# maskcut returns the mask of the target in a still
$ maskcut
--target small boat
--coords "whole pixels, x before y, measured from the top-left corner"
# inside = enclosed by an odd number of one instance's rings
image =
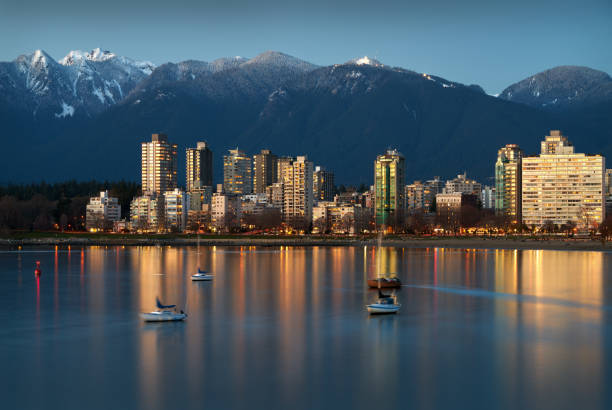
[[[371,279],[367,279],[367,283],[370,288],[397,288],[401,287],[401,283],[400,279],[396,277],[386,278],[382,278]]]
[[[164,310],[162,311],[156,311],[145,313],[140,314],[141,318],[146,322],[156,322],[177,321],[181,321],[185,319],[188,315],[182,312],[178,313],[174,311]]]
[[[156,300],[158,310],[150,312],[144,312],[139,315],[146,322],[158,322],[177,321],[181,321],[187,318],[187,314],[182,311],[178,312],[176,310],[168,310],[176,307],[176,305],[163,305],[160,301],[158,297]]]
[[[213,279],[214,275],[210,274],[205,271],[203,271],[198,268],[198,273],[192,275],[191,277],[192,281],[210,281]]]
[[[398,312],[401,306],[401,305],[397,303],[396,295],[384,295],[379,289],[379,297],[377,303],[366,305],[367,309],[370,314],[393,314]]]

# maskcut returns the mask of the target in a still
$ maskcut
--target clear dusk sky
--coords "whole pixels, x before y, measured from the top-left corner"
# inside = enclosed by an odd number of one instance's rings
[[[73,49],[89,50],[98,47],[132,58],[152,61],[157,64],[193,59],[208,61],[227,56],[251,57],[267,50],[281,51],[320,65],[340,63],[359,56],[375,57],[385,64],[438,75],[459,82],[480,84],[489,94],[497,93],[510,84],[537,72],[559,65],[583,65],[612,73],[612,0],[532,0],[432,0],[428,1],[396,0],[365,1],[361,0],[256,0],[111,0],[90,2],[86,0],[0,0],[0,61],[9,61],[22,54],[41,48],[58,60]]]

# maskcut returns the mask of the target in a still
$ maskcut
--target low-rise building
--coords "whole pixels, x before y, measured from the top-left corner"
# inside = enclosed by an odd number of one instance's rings
[[[406,210],[413,211],[420,210],[424,208],[424,197],[425,187],[421,181],[414,181],[413,184],[406,185],[405,190]]]
[[[224,231],[239,228],[242,215],[241,200],[240,196],[229,194],[219,193],[215,193],[212,198],[211,211],[211,224],[214,229],[220,231]]]
[[[125,219],[121,219],[121,220],[114,221],[113,226],[113,232],[121,233],[129,231],[130,227],[129,221]]]
[[[327,232],[336,233],[348,233],[352,234],[362,232],[369,228],[369,224],[371,213],[369,209],[365,208],[358,204],[338,204],[334,202],[321,201],[313,209],[313,230],[318,233],[323,233]]]
[[[190,208],[189,203],[190,195],[178,189],[173,189],[175,190],[165,192],[164,195],[165,219],[165,229],[168,230],[182,232],[185,230],[187,219],[187,212]]]
[[[441,180],[439,176],[435,176],[432,180],[428,180],[424,183],[423,194],[423,208],[426,213],[433,212],[435,205],[436,199],[436,195],[443,192],[444,186],[444,181]]]
[[[158,227],[159,211],[163,211],[163,209],[158,209],[158,197],[149,195],[137,196],[131,201],[130,208],[130,222],[131,230],[145,232],[152,232],[157,231]]]
[[[481,201],[483,209],[495,209],[496,197],[496,188],[489,186],[483,186],[481,193]]]
[[[189,202],[189,210],[197,211],[202,210],[202,205],[206,204],[210,205],[212,200],[212,186],[195,186],[192,190],[188,192],[190,201]]]
[[[363,206],[368,209],[369,209],[372,214],[374,210],[375,199],[374,190],[374,186],[370,186],[369,190],[365,192],[362,194],[363,202]]]
[[[436,195],[436,217],[438,222],[443,228],[451,230],[456,230],[463,226],[470,226],[472,218],[477,220],[477,215],[474,216],[474,212],[478,212],[478,205],[479,200],[477,195],[460,192],[442,193]]]
[[[334,195],[333,200],[336,204],[353,204],[364,205],[364,199],[362,194],[358,192],[354,191],[345,191]]]
[[[97,231],[112,230],[114,222],[120,220],[121,216],[121,206],[119,205],[118,198],[110,197],[108,191],[101,191],[99,196],[95,197],[91,197],[86,209],[86,229],[90,231]]]
[[[200,210],[188,210],[187,215],[186,231],[197,232],[202,230],[206,230],[210,229],[211,217],[211,204],[203,204]]]
[[[283,187],[283,182],[278,182],[266,187],[266,193],[268,205],[281,210],[282,214],[284,204]]]
[[[242,221],[245,223],[252,222],[252,217],[256,217],[262,215],[268,206],[268,199],[266,193],[255,194],[243,195],[241,198],[241,207]]]
[[[443,193],[450,194],[459,192],[469,194],[480,195],[482,188],[481,184],[474,180],[468,179],[466,173],[462,173],[464,174],[457,175],[457,177],[451,180],[446,181]]]

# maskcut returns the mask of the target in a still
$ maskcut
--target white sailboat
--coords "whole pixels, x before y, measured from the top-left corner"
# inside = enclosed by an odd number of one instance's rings
[[[156,302],[158,310],[150,312],[144,312],[139,315],[146,322],[158,322],[179,321],[186,320],[187,314],[182,311],[178,312],[176,310],[176,305],[163,305],[157,297]]]
[[[212,281],[214,276],[206,271],[200,269],[199,265],[200,257],[200,245],[199,234],[198,232],[197,246],[197,250],[198,266],[197,273],[196,273],[192,275],[191,276],[192,281]]]
[[[402,305],[397,302],[397,297],[394,295],[384,295],[379,288],[379,296],[377,302],[372,304],[366,305],[367,310],[371,314],[386,314],[397,313]]]

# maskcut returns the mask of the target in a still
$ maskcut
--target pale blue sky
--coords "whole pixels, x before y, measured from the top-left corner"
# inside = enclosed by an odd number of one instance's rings
[[[386,64],[434,74],[459,82],[480,84],[491,94],[498,93],[506,86],[537,72],[559,65],[586,65],[612,74],[612,2],[604,0],[567,1],[563,0],[527,1],[437,0],[420,2],[391,0],[366,1],[282,0],[206,0],[144,1],[112,0],[93,2],[73,0],[0,0],[0,61],[7,61],[41,47],[58,60],[72,49],[88,50],[98,46],[132,58],[150,60],[157,64],[193,59],[209,61],[219,57],[240,55],[250,57],[267,50],[281,51],[320,65],[340,63],[362,55],[374,56]]]

